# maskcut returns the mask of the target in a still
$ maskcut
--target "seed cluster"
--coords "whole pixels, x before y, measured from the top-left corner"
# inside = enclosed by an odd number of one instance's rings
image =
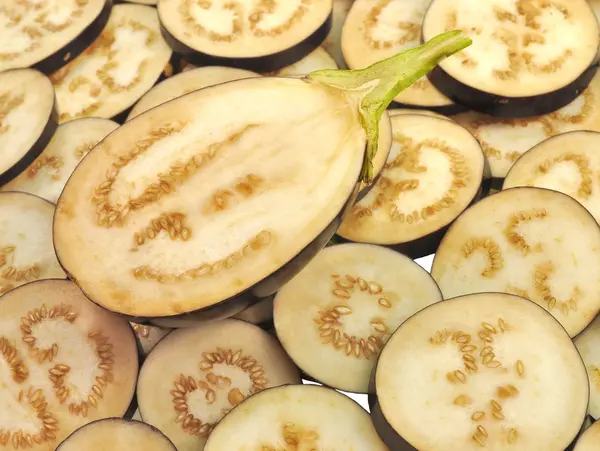
[[[29,371],[24,361],[20,358],[16,347],[10,343],[8,339],[4,337],[0,337],[0,352],[4,359],[11,369],[12,377],[15,382],[20,384],[26,381],[29,375]]]
[[[236,194],[247,198],[256,193],[256,190],[260,188],[264,181],[262,178],[254,174],[249,174],[237,181],[232,189],[218,189],[213,195],[206,210],[209,213],[222,211],[228,208],[230,200],[235,199]]]
[[[379,0],[371,9],[366,16],[363,22],[363,36],[366,42],[374,49],[390,49],[393,47],[400,47],[410,43],[419,41],[421,34],[421,24],[407,21],[400,21],[396,22],[397,28],[402,31],[401,35],[395,39],[384,40],[374,37],[374,31],[379,23],[379,17],[384,9],[393,1],[391,0]]]
[[[173,212],[171,213],[162,213],[159,217],[152,220],[146,228],[134,234],[134,247],[130,250],[136,251],[138,247],[143,245],[148,240],[153,240],[163,231],[167,233],[171,240],[176,241],[176,240],[187,241],[191,236],[191,229],[186,227],[185,226],[185,214],[177,212]]]
[[[28,168],[27,172],[28,178],[34,178],[39,172],[42,167],[47,167],[54,170],[52,177],[53,180],[60,180],[61,177],[60,172],[60,168],[64,166],[64,161],[61,157],[55,156],[42,155]]]
[[[147,326],[139,324],[132,324],[132,327],[137,336],[141,338],[148,338],[150,333],[150,328]]]
[[[504,232],[509,244],[519,250],[523,255],[527,256],[532,249],[523,236],[516,231],[517,227],[522,224],[537,220],[541,220],[547,217],[549,213],[544,209],[531,209],[533,210],[515,212],[510,216],[508,224],[504,231]],[[540,249],[539,244],[534,250],[536,251]]]
[[[301,427],[293,423],[287,423],[283,425],[282,432],[283,438],[286,445],[285,448],[269,446],[270,445],[263,445],[260,451],[299,451],[303,450],[318,451],[317,442],[320,439],[319,435],[316,431],[304,428]]]
[[[15,283],[20,284],[38,279],[41,273],[41,267],[37,264],[22,268],[19,268],[9,263],[9,259],[14,261],[14,255],[16,250],[16,246],[6,246],[0,249],[0,267],[2,270],[0,276],[9,283],[0,284],[0,295],[15,287]]]
[[[470,238],[462,248],[463,255],[468,258],[477,250],[481,250],[487,254],[488,262],[487,266],[481,271],[481,276],[488,278],[492,278],[496,273],[504,267],[504,260],[501,254],[500,246],[491,238]]]
[[[80,159],[82,158],[97,145],[99,141],[90,141],[92,142],[85,143],[77,147],[74,152],[76,158]]]
[[[6,133],[11,126],[2,122],[14,109],[19,107],[24,101],[24,96],[23,94],[16,96],[12,95],[9,91],[0,95],[0,135]],[[0,53],[0,61],[2,58],[2,53]]]
[[[565,162],[571,162],[576,165],[580,173],[581,181],[577,192],[578,196],[587,200],[592,193],[592,172],[589,166],[589,159],[584,155],[572,153],[566,153],[552,159],[547,159],[538,166],[537,171],[543,174],[547,173],[554,164]]]
[[[577,299],[580,293],[578,287],[575,287],[572,297],[565,301],[558,301],[552,294],[548,281],[555,269],[552,261],[537,264],[534,271],[534,287],[536,291],[547,305],[548,310],[551,311],[555,308],[559,307],[564,316],[568,316],[570,310],[577,311]]]

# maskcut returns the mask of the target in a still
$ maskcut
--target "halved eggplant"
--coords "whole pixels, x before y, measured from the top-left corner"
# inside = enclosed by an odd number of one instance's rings
[[[587,368],[590,386],[590,399],[589,412],[592,417],[596,419],[600,419],[600,315],[591,324],[591,325],[574,340],[575,344],[579,351]]]
[[[46,76],[36,70],[30,69],[15,69],[0,73],[0,187],[19,175],[43,150],[51,139],[57,127],[57,116],[54,92],[51,82]]]
[[[600,421],[596,421],[589,429],[587,429],[579,439],[576,444],[574,451],[600,451]]]
[[[291,281],[279,290],[275,298],[274,309],[274,324],[277,335],[287,353],[304,372],[319,382],[337,389],[358,393],[368,393],[371,373],[381,350],[394,330],[409,317],[426,306],[442,300],[441,292],[429,273],[409,258],[392,250],[379,246],[351,243],[331,246],[323,250]]]
[[[144,421],[157,427],[171,439],[179,451],[202,450],[208,437],[215,426],[227,412],[248,397],[268,388],[286,384],[296,384],[301,382],[299,371],[287,356],[276,339],[258,327],[239,320],[227,319],[221,321],[211,322],[196,328],[180,329],[172,332],[151,351],[141,369],[137,391],[140,414]]]
[[[470,44],[459,32],[443,35],[417,49],[393,57],[363,71],[320,70],[302,78],[257,77],[234,81],[199,90],[157,107],[124,124],[91,151],[72,174],[59,200],[54,225],[54,241],[59,261],[90,298],[110,310],[133,316],[177,319],[179,315],[205,310],[190,318],[211,318],[235,315],[249,304],[248,297],[262,298],[271,295],[298,272],[326,244],[339,225],[341,217],[357,197],[360,184],[373,181],[373,159],[377,152],[379,124],[385,109],[394,96],[445,57]]]
[[[574,441],[584,423],[589,395],[585,366],[565,329],[546,311],[530,301],[504,293],[481,293],[446,300],[423,309],[403,323],[391,337],[380,356],[374,378],[376,393],[374,398],[375,426],[388,446],[394,450],[445,451],[452,449],[466,451],[482,449],[524,451],[563,451]]]
[[[429,116],[449,120],[453,120],[450,118],[442,114],[429,110],[424,109],[402,108],[388,108],[386,111],[390,117],[398,115],[416,115],[414,114]]]
[[[52,74],[51,78],[56,92],[59,114],[59,119],[61,123],[78,118],[91,116],[105,118],[113,118],[131,107],[159,78],[170,60],[172,51],[162,37],[156,9],[149,6],[130,4],[120,4],[113,7],[108,23],[97,40],[82,54],[66,66]]]
[[[325,40],[321,45],[333,58],[340,69],[348,69],[342,50],[342,28],[346,19],[348,12],[354,3],[354,0],[333,0],[333,11],[331,23],[331,29]]]
[[[276,71],[266,73],[263,75],[274,76],[281,76],[283,77],[305,75],[316,70],[329,69],[337,69],[338,67],[335,61],[322,47],[318,47],[313,51],[300,60],[289,66],[284,67]]]
[[[150,325],[134,323],[130,323],[133,329],[143,357],[146,357],[159,341],[167,335],[172,330]]]
[[[19,191],[34,194],[54,203],[56,202],[72,172],[83,157],[100,141],[120,125],[110,120],[98,118],[83,118],[67,122],[59,126],[49,143],[38,158],[23,172],[16,178],[2,187],[1,191]]]
[[[220,422],[211,435],[204,449],[210,451],[253,449],[264,451],[295,450],[301,451],[322,450],[388,451],[374,429],[367,412],[354,401],[348,397],[331,389],[313,385],[291,385],[269,389],[251,397],[235,408]]]
[[[337,233],[346,240],[393,246],[415,259],[434,252],[449,224],[481,194],[482,182],[487,178],[484,155],[478,142],[467,130],[450,120],[417,114],[407,115],[396,115],[391,117],[394,140],[387,162],[374,188],[356,205],[345,219]]]
[[[495,0],[480,2],[473,0],[433,0],[423,22],[422,37],[426,40],[446,30],[462,30],[473,39],[475,44],[455,58],[440,65],[429,77],[438,89],[453,100],[474,110],[496,116],[512,118],[530,117],[550,113],[572,102],[589,84],[597,69],[596,65],[600,42],[600,29],[593,10],[585,0],[571,0],[567,2],[540,0]]]
[[[121,451],[128,450],[161,451],[177,451],[171,441],[159,430],[147,424],[137,421],[127,420],[120,418],[107,418],[87,424],[73,433],[59,445],[56,451]]]
[[[60,442],[78,428],[97,419],[125,415],[133,399],[138,372],[138,359],[134,336],[126,320],[91,303],[73,282],[62,280],[45,280],[29,283],[0,297],[0,359],[7,371],[2,372],[0,380],[0,399],[2,419],[0,444],[11,449],[54,450]]]
[[[521,187],[505,190],[488,197],[471,207],[457,219],[447,232],[436,253],[431,271],[445,298],[466,294],[491,291],[511,293],[533,301],[550,311],[573,337],[586,328],[600,310],[600,280],[597,276],[600,272],[600,228],[590,213],[579,203],[565,194],[541,188]]]

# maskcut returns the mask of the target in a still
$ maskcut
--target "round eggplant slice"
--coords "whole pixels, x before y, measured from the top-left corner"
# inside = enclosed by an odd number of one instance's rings
[[[36,70],[30,69],[15,69],[0,73],[0,187],[19,175],[44,149],[52,137],[57,127],[57,117],[54,92],[51,82],[46,76]],[[0,8],[0,18],[2,13]]]
[[[441,292],[427,271],[409,258],[392,250],[374,245],[349,243],[329,247],[323,250],[291,281],[279,290],[275,298],[274,319],[276,333],[287,353],[306,374],[324,384],[340,390],[367,394],[372,371],[379,354],[391,334],[402,322],[424,307],[442,300]]]
[[[57,201],[68,179],[79,162],[92,148],[106,136],[120,125],[110,120],[98,118],[82,118],[60,125],[48,145],[37,159],[23,172],[16,178],[2,187],[2,191],[18,191],[31,193],[41,197],[53,203]]]
[[[60,266],[55,254],[52,242],[52,222],[55,211],[54,205],[37,196],[18,192],[5,192],[0,194],[0,295],[12,289],[34,280],[54,278],[64,278],[65,274]]]
[[[108,418],[93,422],[77,430],[59,445],[56,451],[105,451],[128,450],[161,451],[178,451],[165,435],[155,428],[147,424],[137,421],[127,420],[119,418]]]
[[[104,118],[112,118],[122,113],[130,107],[153,86],[169,62],[172,52],[161,35],[160,26],[156,9],[149,6],[130,4],[119,4],[113,8],[107,25],[98,39],[81,55],[51,76],[58,102],[59,118],[61,123],[77,118],[94,116]]]
[[[339,68],[346,69],[348,68],[343,56],[341,44],[343,26],[349,11],[354,3],[354,0],[333,0],[333,9],[331,30],[322,45],[322,46],[334,59]]]
[[[128,121],[150,109],[186,94],[207,87],[230,81],[261,76],[253,72],[235,68],[218,66],[209,66],[200,68],[192,68],[165,80],[155,86],[142,97],[132,109],[127,118]]]
[[[135,338],[126,320],[91,303],[73,282],[62,280],[45,280],[30,283],[11,291],[0,298],[0,360],[6,368],[0,379],[0,400],[2,416],[2,444],[9,449],[55,450],[58,444],[75,430],[92,421],[102,418],[125,415],[133,399],[138,372],[138,362]]]
[[[597,421],[588,429],[584,432],[577,442],[574,451],[600,451],[600,421]]]
[[[304,75],[317,70],[328,69],[337,69],[338,67],[335,61],[323,48],[319,47],[299,61],[291,65],[273,72],[269,72],[264,74],[270,76],[280,76],[284,77]]]
[[[130,323],[135,333],[139,345],[141,349],[142,356],[146,357],[159,341],[167,335],[170,331],[170,329],[162,328],[150,325],[144,325],[136,323]]]
[[[589,395],[585,366],[565,329],[546,311],[535,304],[519,297],[501,293],[482,293],[446,300],[425,308],[403,323],[391,337],[381,354],[375,371],[376,403],[376,427],[385,437],[386,444],[395,450],[445,451],[452,448],[463,450],[563,451],[575,439],[584,423]]]
[[[486,176],[484,157],[480,145],[468,131],[450,120],[416,114],[391,116],[393,136],[392,149],[380,177],[371,191],[356,205],[345,219],[337,233],[343,238],[352,241],[394,246],[399,250],[414,258],[425,256],[434,252],[447,226],[467,208],[480,193],[483,180]]]
[[[274,71],[300,60],[322,44],[331,28],[332,0],[278,0],[254,2],[231,1],[227,2],[195,2],[191,0],[160,0],[157,5],[164,36],[171,47],[191,62],[198,65],[213,65],[218,64],[262,72]]]
[[[144,421],[160,429],[171,439],[179,451],[202,450],[210,433],[223,416],[246,398],[267,388],[288,384],[301,383],[299,372],[285,353],[276,339],[258,327],[239,320],[228,319],[209,323],[196,328],[180,329],[172,332],[153,349],[142,366],[137,389],[137,397],[141,416]]]
[[[350,398],[329,388],[313,385],[293,385],[269,389],[251,397],[225,417],[212,433],[204,451],[214,451],[252,449],[267,451],[292,450],[333,450],[388,451],[374,429],[369,414]]]
[[[489,291],[511,293],[533,301],[550,311],[573,337],[590,324],[600,309],[600,280],[597,276],[600,272],[600,228],[589,212],[579,203],[565,194],[541,188],[520,187],[505,190],[484,199],[470,208],[455,221],[440,244],[433,262],[432,275],[438,283],[445,298],[466,294]]]
[[[592,322],[590,326],[575,339],[575,343],[582,357],[587,369],[590,383],[590,399],[589,412],[592,417],[596,419],[600,419],[600,315]]]
[[[599,49],[600,31],[596,17],[586,0],[572,0],[565,2],[538,0],[496,0],[481,2],[474,0],[433,0],[424,20],[422,37],[426,40],[446,30],[462,30],[473,39],[473,45],[452,59],[443,63],[429,76],[435,86],[455,101],[477,111],[500,117],[527,117],[550,113],[572,102],[590,82],[596,71],[595,63]]]

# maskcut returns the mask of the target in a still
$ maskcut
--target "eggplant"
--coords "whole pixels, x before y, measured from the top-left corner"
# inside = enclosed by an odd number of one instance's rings
[[[265,389],[282,385],[301,383],[299,372],[275,338],[256,326],[235,319],[227,319],[192,328],[176,330],[167,335],[149,354],[141,369],[137,390],[140,415],[144,421],[158,428],[170,438],[179,451],[202,450],[211,432],[223,416],[245,399]]]
[[[263,75],[286,77],[304,75],[314,71],[328,69],[338,69],[338,66],[336,62],[322,47],[319,47],[297,62],[291,65],[272,72],[268,72]]]
[[[274,324],[277,335],[286,352],[308,376],[330,387],[354,393],[368,393],[371,374],[380,352],[395,329],[409,317],[426,306],[442,300],[442,295],[437,285],[428,272],[408,257],[387,248],[373,245],[351,243],[331,246],[323,250],[291,281],[279,290],[275,297],[274,310]]]
[[[354,3],[354,0],[333,0],[333,8],[331,29],[322,45],[322,46],[334,59],[338,67],[344,69],[348,69],[342,51],[341,43],[343,26],[349,11]]]
[[[172,331],[170,329],[162,328],[146,324],[130,323],[130,324],[134,331],[138,345],[138,350],[143,360],[156,345],[161,340]]]
[[[579,335],[575,338],[574,342],[586,366],[589,378],[590,392],[590,397],[589,414],[596,419],[600,419],[600,315]]]
[[[454,101],[476,111],[499,117],[521,118],[548,114],[569,104],[587,87],[596,72],[600,45],[600,30],[596,16],[586,0],[572,0],[567,3],[547,1],[495,0],[483,2],[475,0],[433,0],[423,21],[422,36],[425,41],[445,30],[462,30],[473,39],[474,45],[452,60],[443,63],[428,75],[434,86]]]
[[[588,429],[584,432],[577,442],[574,451],[598,451],[600,448],[600,421],[597,421]]]
[[[473,202],[482,194],[484,182],[488,177],[484,156],[479,144],[467,130],[450,120],[418,114],[402,115],[391,116],[394,139],[392,149],[381,175],[372,190],[352,208],[351,213],[345,218],[337,232],[339,236],[350,241],[392,246],[413,258],[419,258],[434,252],[448,226]]]
[[[523,451],[564,451],[576,438],[585,420],[589,394],[585,367],[568,333],[547,311],[534,303],[517,296],[501,293],[479,293],[445,300],[425,308],[404,322],[391,337],[381,354],[374,375],[375,394],[372,398],[375,426],[391,450],[444,451],[455,448],[464,451],[485,449]]]

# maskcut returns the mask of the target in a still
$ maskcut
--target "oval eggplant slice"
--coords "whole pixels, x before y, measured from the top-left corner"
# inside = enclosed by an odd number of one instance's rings
[[[52,85],[49,79],[41,73],[32,69],[15,69],[0,73],[0,187],[19,175],[44,149],[52,137],[57,127],[57,117],[54,92]]]
[[[586,430],[576,444],[574,451],[600,451],[600,421],[596,421],[590,428]]]
[[[167,335],[172,330],[149,325],[144,325],[136,323],[130,323],[134,331],[143,357],[146,357],[159,341]]]
[[[590,399],[589,412],[592,417],[596,419],[600,419],[600,315],[592,322],[590,326],[575,339],[575,343],[582,357],[587,369],[590,385]]]
[[[353,207],[351,214],[346,217],[337,233],[343,238],[353,241],[395,246],[400,251],[416,259],[434,252],[446,228],[480,193],[483,180],[486,176],[484,156],[479,145],[473,136],[462,127],[449,120],[417,114],[392,116],[393,144],[387,161],[380,177],[374,187],[365,198]]]
[[[108,418],[93,422],[77,430],[59,445],[56,451],[102,451],[133,450],[139,449],[146,451],[177,451],[171,441],[159,430],[147,424],[137,421],[127,420],[119,418]]]
[[[235,0],[227,2],[195,2],[191,0],[161,0],[157,5],[164,36],[171,47],[191,62],[198,65],[213,65],[217,64],[235,67],[261,72],[274,71],[300,60],[320,45],[329,33],[331,26],[332,0],[277,0],[250,2]]]
[[[322,48],[319,47],[300,60],[293,64],[272,72],[268,72],[263,75],[272,76],[280,76],[284,77],[304,75],[317,70],[328,69],[337,69],[338,67],[334,59]]]
[[[248,397],[267,388],[301,382],[299,372],[287,356],[275,338],[256,326],[238,320],[229,319],[210,323],[196,328],[180,329],[172,332],[153,349],[142,366],[137,389],[137,397],[141,416],[144,421],[160,429],[173,441],[179,451],[201,450],[213,428],[227,412]]]
[[[206,67],[189,69],[183,72],[165,80],[158,84],[145,94],[132,109],[127,118],[128,121],[150,109],[186,94],[207,87],[230,81],[247,78],[260,77],[260,74],[241,69],[219,66],[208,66]]]
[[[586,0],[572,0],[565,2],[538,0],[497,0],[482,2],[475,0],[433,0],[423,22],[423,38],[427,40],[445,30],[462,30],[473,39],[473,45],[451,61],[447,61],[429,75],[436,87],[455,101],[477,111],[500,117],[527,117],[550,113],[572,102],[590,82],[596,71],[595,65],[600,43],[600,31],[596,17]]]
[[[2,187],[1,191],[18,191],[31,193],[41,197],[55,204],[68,179],[79,162],[92,148],[106,136],[120,125],[110,120],[98,118],[82,118],[60,125],[48,145],[37,159],[23,172],[15,179]]]
[[[0,295],[25,283],[39,279],[64,278],[65,274],[62,270],[56,257],[52,243],[52,220],[55,212],[54,205],[37,196],[18,192],[5,192],[0,194]]]
[[[600,229],[591,214],[579,203],[565,194],[541,188],[520,187],[505,190],[484,199],[470,208],[455,221],[442,241],[433,261],[432,274],[439,285],[445,298],[466,294],[491,291],[510,293],[532,300],[550,311],[561,323],[571,336],[575,336],[589,325],[600,309],[600,300],[597,295],[600,289]]]
[[[265,451],[294,450],[333,450],[388,451],[377,435],[367,412],[351,399],[346,396],[331,389],[313,385],[293,385],[269,389],[249,398],[225,417],[212,433],[204,451],[215,451],[249,449]]]
[[[402,322],[424,307],[442,300],[441,292],[427,271],[409,258],[390,249],[373,245],[352,243],[332,246],[323,250],[291,281],[279,290],[275,298],[274,319],[276,333],[287,353],[306,374],[324,384],[340,390],[359,393],[367,393],[371,374],[378,356],[390,335]]]
[[[343,56],[341,43],[342,37],[342,30],[347,16],[355,0],[333,0],[333,9],[331,30],[322,45],[328,54],[332,56],[339,68],[346,69],[348,68]]]
[[[170,60],[172,51],[162,37],[156,8],[132,4],[119,4],[113,8],[107,25],[98,39],[80,56],[51,76],[57,98],[60,123],[77,118],[94,116],[104,118],[113,118],[128,109],[144,94],[148,91],[161,75]]]
[[[74,283],[64,280],[45,280],[27,284],[4,295],[0,300],[0,361],[5,360],[8,371],[3,371],[0,380],[0,401],[2,414],[2,442],[11,449],[54,450],[57,444],[78,428],[97,419],[124,415],[132,403],[138,372],[138,362],[135,338],[126,320],[95,305],[86,298]]]
[[[565,330],[548,312],[531,302],[516,296],[499,293],[482,293],[446,300],[425,308],[403,323],[392,336],[380,355],[375,374],[376,398],[376,427],[392,450],[445,451],[452,448],[466,451],[485,449],[523,451],[562,451],[575,439],[585,419],[589,393],[585,368],[576,349]]]

